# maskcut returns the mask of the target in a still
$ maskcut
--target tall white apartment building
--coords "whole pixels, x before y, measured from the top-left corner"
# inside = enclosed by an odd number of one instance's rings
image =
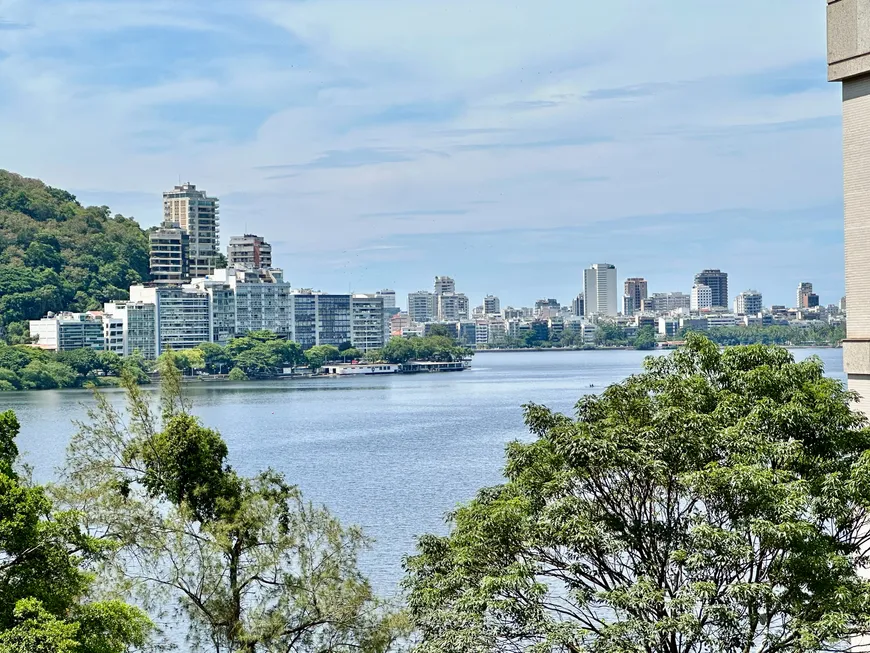
[[[735,297],[734,306],[734,313],[738,315],[743,315],[752,316],[757,315],[763,311],[763,304],[762,295],[759,291],[753,290],[747,290],[740,293]]]
[[[434,284],[434,294],[437,295],[451,293],[455,293],[455,282],[453,278],[446,276],[436,276]]]
[[[123,355],[130,355],[137,353],[147,360],[155,360],[158,354],[157,321],[157,307],[154,303],[138,301],[118,301],[104,304],[104,315],[110,319],[120,321],[122,325],[122,332],[124,348]]]
[[[712,290],[710,287],[703,284],[696,284],[692,286],[691,297],[691,310],[697,312],[711,309],[713,304],[713,295]]]
[[[441,321],[453,322],[469,318],[469,302],[467,296],[463,294],[449,293],[436,294],[437,308],[437,318]]]
[[[202,290],[194,287],[147,287],[139,285],[130,287],[130,301],[145,304],[153,304],[156,308],[155,356],[159,355],[168,350],[182,350],[194,348],[201,343],[212,341],[210,296]]]
[[[435,295],[426,291],[417,291],[408,295],[408,311],[411,321],[421,323],[432,321],[435,317],[436,312]]]
[[[620,310],[617,299],[617,271],[614,265],[606,263],[596,263],[584,271],[584,315],[589,316],[595,315],[616,316]]]
[[[217,198],[209,197],[205,191],[199,190],[193,184],[185,183],[163,193],[164,223],[176,223],[188,236],[188,263],[190,278],[204,277],[213,272],[219,252],[219,202]]]
[[[354,347],[362,351],[367,351],[383,347],[385,343],[384,318],[384,297],[377,294],[353,294],[351,300],[351,342]]]

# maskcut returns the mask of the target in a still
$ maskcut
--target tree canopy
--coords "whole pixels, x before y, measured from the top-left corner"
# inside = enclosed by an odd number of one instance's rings
[[[646,359],[644,372],[578,402],[574,419],[535,404],[526,406],[526,421],[535,440],[508,446],[505,484],[481,490],[475,499],[452,514],[452,531],[446,536],[426,535],[419,540],[419,554],[407,560],[410,611],[424,639],[420,652],[700,653],[710,651],[792,653],[834,650],[853,635],[870,631],[870,583],[865,579],[870,541],[870,431],[863,416],[849,409],[855,397],[838,381],[826,377],[817,358],[797,363],[786,350],[757,345],[720,350],[712,341],[690,334],[686,347],[666,357]]]
[[[112,217],[108,207],[83,207],[72,194],[0,169],[0,326],[6,327],[6,337],[23,341],[27,335],[21,321],[40,318],[50,311],[82,311],[100,308],[103,302],[128,297],[129,286],[149,279],[148,238],[135,220],[118,215]]]
[[[15,471],[18,453],[15,441],[19,431],[19,424],[14,412],[0,413],[0,653],[124,653],[144,644],[152,628],[151,623],[142,611],[115,599],[97,601],[90,595],[94,578],[85,568],[105,554],[108,546],[105,542],[89,535],[80,528],[77,512],[57,511],[43,488],[31,484]]]
[[[240,475],[227,464],[228,449],[221,436],[190,414],[174,356],[160,358],[161,400],[159,413],[134,382],[127,381],[128,409],[117,409],[101,394],[71,443],[68,463],[58,496],[84,516],[91,531],[108,535],[117,547],[101,567],[105,577],[132,593],[157,616],[170,618],[186,628],[189,649],[229,653],[319,653],[386,653],[394,650],[399,637],[406,632],[405,620],[378,600],[357,566],[357,556],[368,542],[358,528],[345,528],[327,510],[304,501],[299,490],[271,469],[251,476]]]

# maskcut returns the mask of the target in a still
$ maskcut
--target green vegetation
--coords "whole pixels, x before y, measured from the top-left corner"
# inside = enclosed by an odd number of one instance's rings
[[[757,345],[724,349],[697,334],[690,334],[686,347],[667,357],[648,358],[643,373],[579,401],[575,419],[534,404],[526,406],[526,422],[536,440],[508,446],[504,485],[481,490],[476,499],[454,512],[452,533],[444,537],[428,535],[419,540],[419,554],[406,560],[410,610],[423,639],[419,653],[497,652],[694,653],[729,651],[801,653],[839,650],[854,635],[870,632],[870,583],[866,579],[870,538],[870,430],[864,417],[849,408],[856,397],[839,382],[825,377],[818,358],[797,363],[785,349]]]
[[[76,512],[57,511],[43,488],[32,484],[15,471],[19,455],[15,440],[19,431],[19,424],[13,412],[0,413],[0,653],[123,653],[144,645],[153,625],[141,610],[116,599],[95,600],[91,594],[94,578],[85,568],[111,552],[112,544],[89,535],[81,529]]]
[[[106,535],[114,546],[112,554],[104,557],[100,570],[108,587],[128,592],[162,619],[161,607],[178,606],[175,616],[187,630],[187,650],[223,653],[313,652],[320,651],[378,653],[393,651],[408,629],[405,618],[378,600],[357,566],[357,556],[368,544],[358,528],[345,528],[327,510],[304,501],[299,490],[271,469],[247,478],[227,465],[228,448],[219,433],[200,424],[182,393],[182,375],[171,355],[160,360],[161,406],[157,411],[135,383],[126,376],[127,410],[116,409],[102,394],[71,442],[66,470],[57,494],[65,504],[82,515],[92,532]]]
[[[374,361],[384,361],[396,364],[405,363],[412,360],[446,362],[463,360],[473,355],[473,351],[458,344],[456,340],[446,335],[432,335],[424,337],[412,337],[408,338],[392,337],[383,348],[366,353],[366,359]]]
[[[70,193],[47,186],[41,182],[0,170],[0,327],[4,327],[6,340],[11,343],[28,342],[27,320],[40,318],[50,311],[82,311],[100,308],[103,302],[128,297],[129,286],[148,279],[148,241],[145,233],[134,220],[118,215],[111,217],[108,207],[82,207]]]
[[[121,357],[112,352],[100,352],[89,349],[83,349],[56,353],[24,345],[7,345],[0,343],[0,392],[24,389],[47,389],[81,387],[89,384],[102,385],[114,382],[126,370],[141,382],[148,382],[146,363],[138,356]]]
[[[808,327],[784,326],[774,325],[762,327],[746,327],[742,326],[713,328],[702,333],[718,344],[727,346],[734,345],[762,344],[767,345],[818,345],[829,346],[839,344],[846,336],[845,325],[829,325],[821,322]]]

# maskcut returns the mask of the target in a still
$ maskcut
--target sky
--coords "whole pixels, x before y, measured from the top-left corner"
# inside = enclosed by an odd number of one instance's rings
[[[221,240],[242,232],[262,234],[274,247],[273,259],[293,285],[343,293],[395,288],[403,306],[406,293],[431,288],[435,275],[451,275],[475,305],[492,293],[505,305],[526,306],[544,296],[568,303],[582,288],[582,269],[597,261],[616,264],[619,278],[644,276],[652,292],[690,291],[695,272],[713,267],[729,272],[731,295],[750,287],[763,292],[765,304],[793,304],[798,282],[812,281],[824,304],[837,302],[844,291],[840,94],[826,78],[825,10],[820,0],[534,0],[0,0],[0,166],[75,193],[85,204],[106,205],[148,227],[162,220],[161,192],[187,180],[221,199]]]

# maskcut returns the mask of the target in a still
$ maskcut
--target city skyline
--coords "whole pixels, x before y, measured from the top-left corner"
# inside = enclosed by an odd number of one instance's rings
[[[510,304],[546,291],[566,301],[580,289],[573,280],[588,261],[612,260],[626,276],[645,276],[656,289],[689,291],[684,276],[706,267],[729,269],[735,290],[757,287],[776,303],[789,303],[795,279],[811,278],[823,300],[844,294],[839,90],[824,81],[824,16],[815,0],[716,3],[615,1],[604,5],[559,1],[512,5],[444,0],[435,16],[425,3],[314,1],[301,3],[213,3],[190,11],[161,1],[65,3],[11,1],[0,10],[0,125],[3,166],[76,193],[83,201],[136,217],[145,227],[160,224],[158,192],[187,179],[221,199],[221,234],[264,233],[294,283],[334,289],[393,287],[401,294],[428,286],[429,276],[450,272],[475,297],[497,292]],[[370,27],[361,17],[373,10],[387,17]]]

